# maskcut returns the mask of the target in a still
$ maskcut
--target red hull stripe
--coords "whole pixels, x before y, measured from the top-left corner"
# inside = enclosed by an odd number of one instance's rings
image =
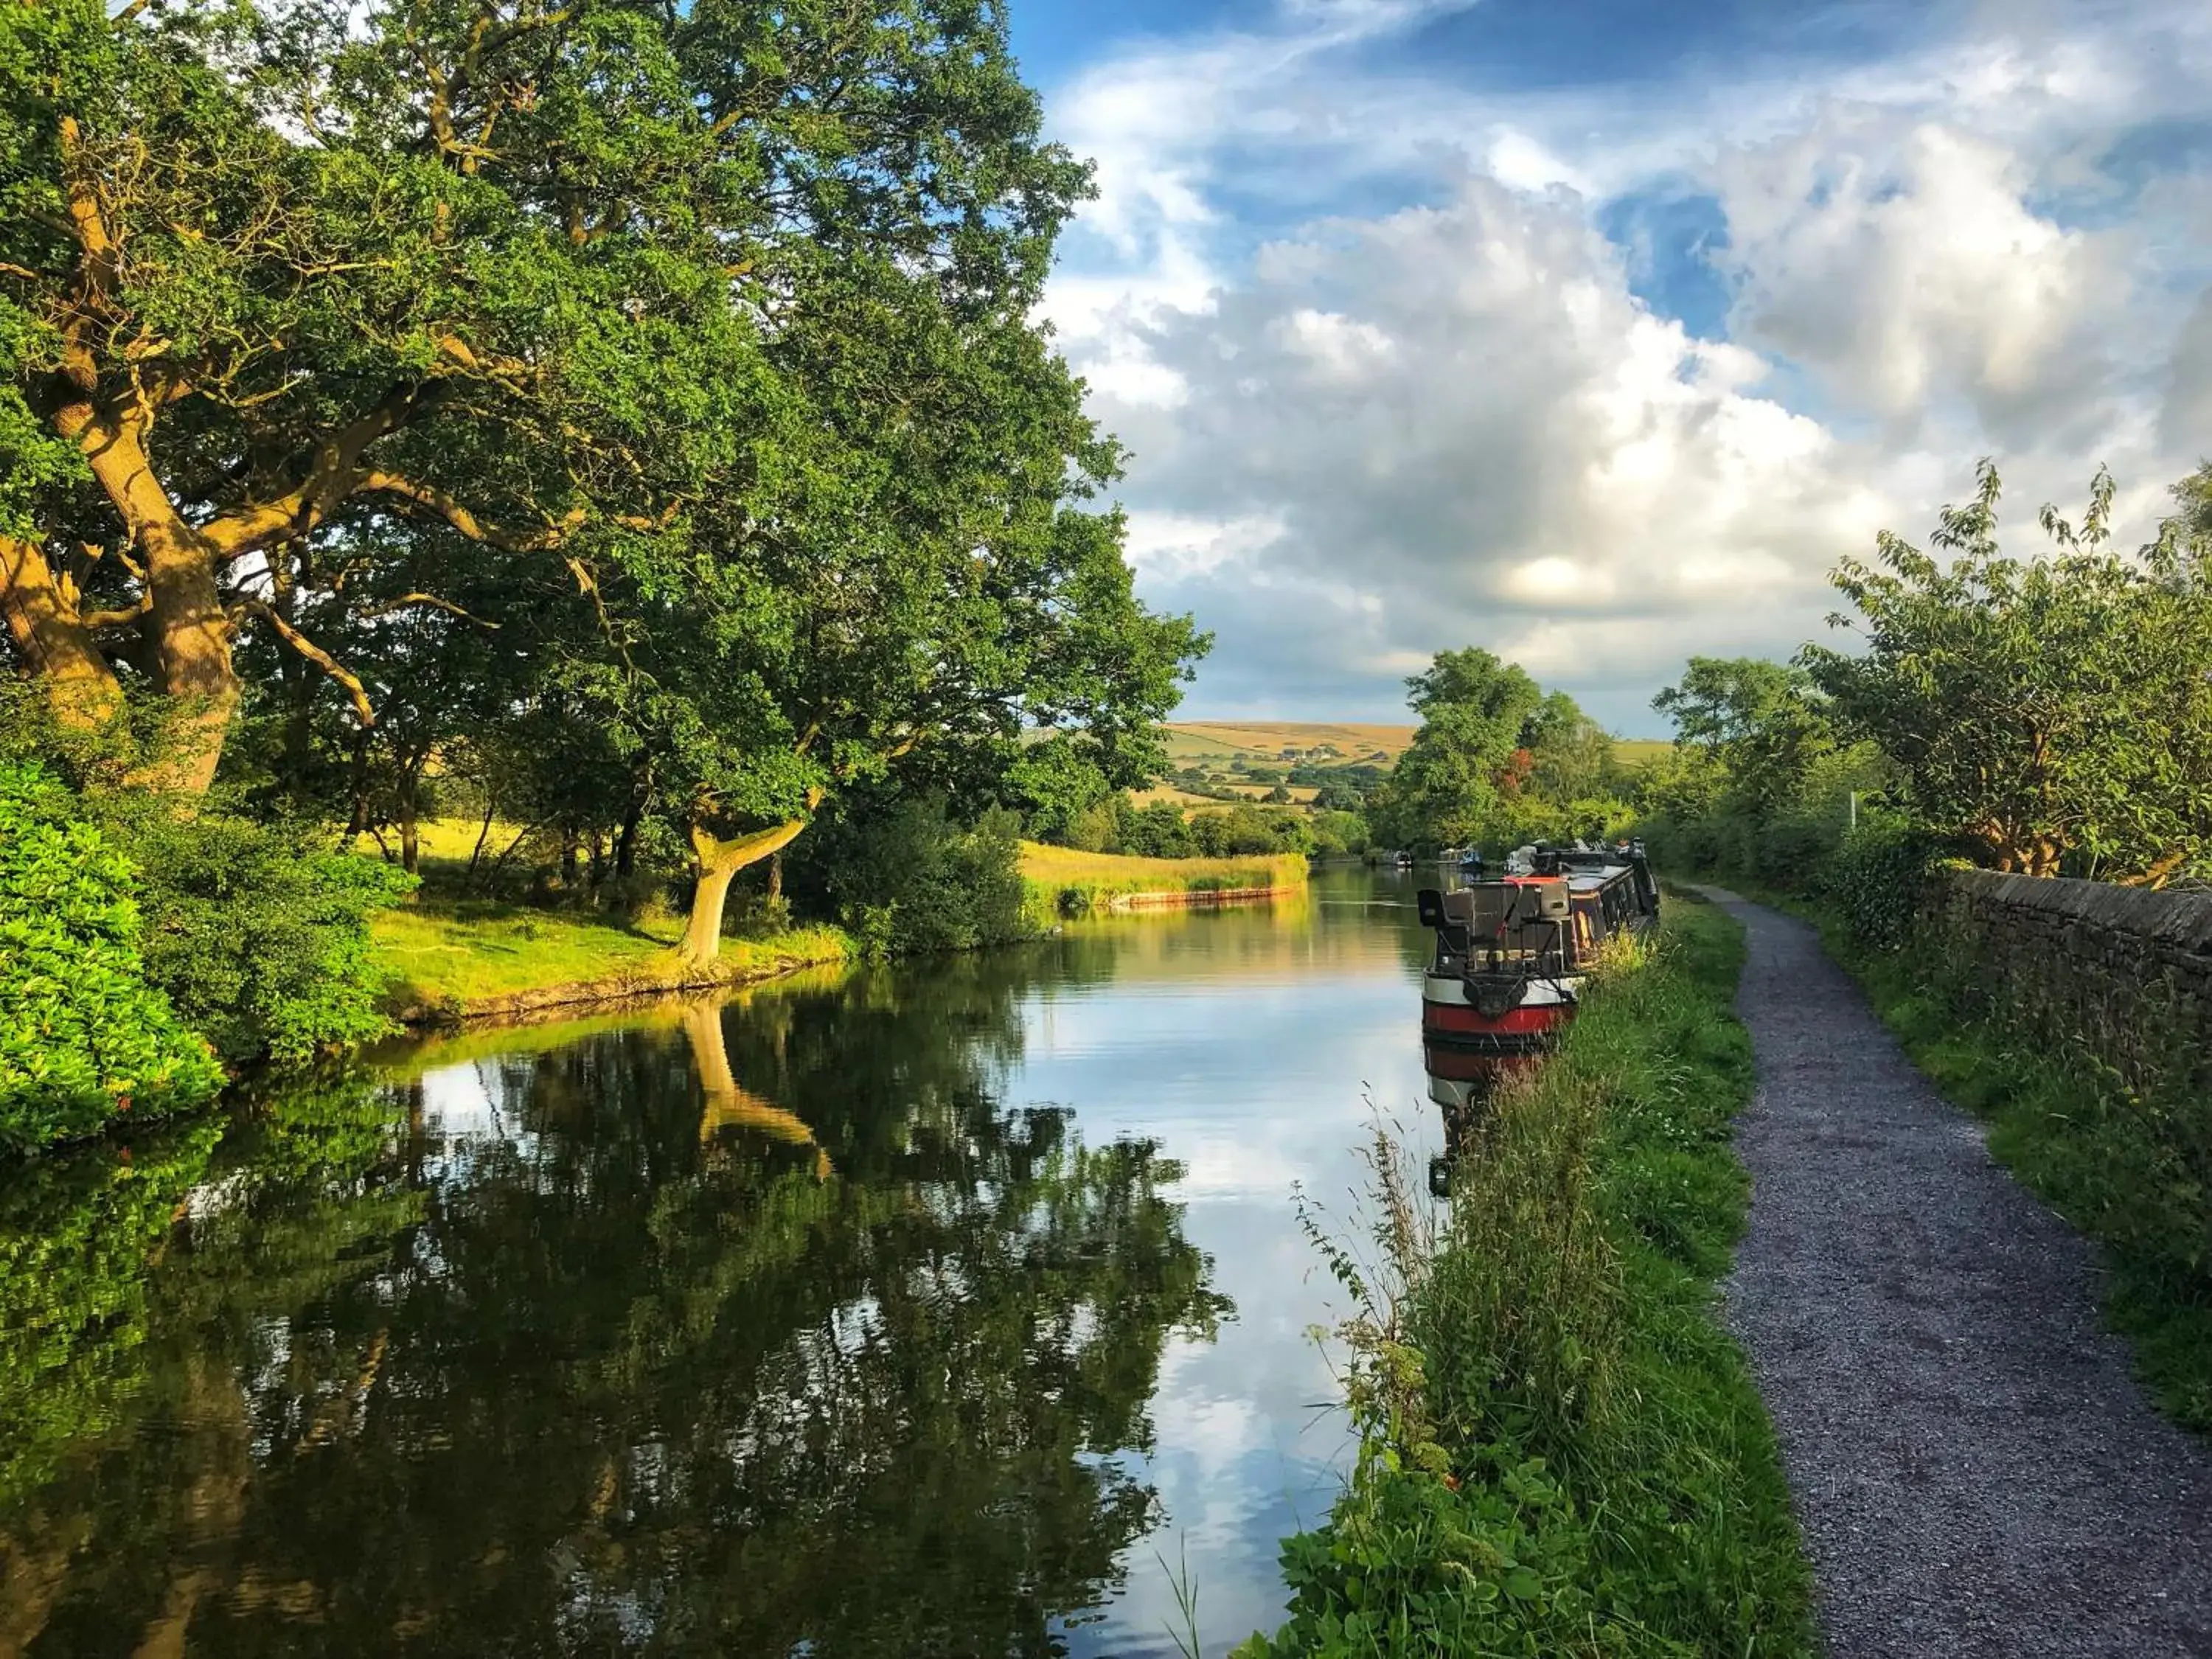
[[[1423,1009],[1424,1030],[1445,1033],[1495,1034],[1518,1034],[1544,1031],[1565,1024],[1572,1011],[1571,1004],[1513,1008],[1497,1018],[1486,1018],[1471,1006],[1425,1002]]]
[[[1528,1066],[1542,1049],[1527,1047],[1514,1052],[1443,1048],[1431,1046],[1424,1048],[1425,1070],[1431,1079],[1458,1082],[1472,1082],[1498,1078]],[[1524,1044],[1531,1040],[1518,1039]]]

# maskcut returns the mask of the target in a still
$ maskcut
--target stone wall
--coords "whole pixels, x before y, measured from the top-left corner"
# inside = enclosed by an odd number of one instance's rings
[[[1994,1009],[2025,1030],[2083,1045],[2141,1092],[2212,1087],[2212,895],[2156,892],[2091,882],[1958,871],[1944,872],[1932,897],[1951,975],[1959,992]]]

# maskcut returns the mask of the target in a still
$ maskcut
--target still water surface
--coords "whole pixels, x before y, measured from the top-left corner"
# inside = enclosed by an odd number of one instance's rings
[[[951,961],[791,980],[715,1004],[441,1040],[387,1053],[368,1074],[293,1091],[246,1115],[41,1165],[0,1185],[0,1658],[14,1655],[1166,1655],[1188,1584],[1208,1654],[1279,1617],[1279,1539],[1327,1511],[1347,1446],[1311,1327],[1344,1311],[1300,1230],[1294,1188],[1346,1216],[1373,1103],[1426,1142],[1416,987],[1423,950],[1408,876],[1342,872],[1291,905],[1087,922],[1050,943]]]

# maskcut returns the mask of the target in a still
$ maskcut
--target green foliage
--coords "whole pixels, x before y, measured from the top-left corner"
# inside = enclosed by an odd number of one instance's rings
[[[1820,896],[1834,907],[1842,926],[1854,943],[1875,951],[1893,951],[1907,945],[1928,914],[1930,882],[1941,848],[1932,836],[1902,822],[1873,819],[1848,836],[1821,868]]]
[[[1120,805],[1116,850],[1134,856],[1174,859],[1198,856],[1200,848],[1182,808],[1171,802],[1159,801],[1139,810],[1129,805],[1124,799]]]
[[[203,1103],[221,1087],[222,1070],[150,975],[141,946],[146,934],[137,899],[137,871],[100,827],[83,819],[75,796],[33,765],[0,763],[0,1151],[21,1152],[97,1133],[123,1114],[149,1118]]]
[[[1424,721],[1411,747],[1367,801],[1366,816],[1376,835],[1389,844],[1431,848],[1463,845],[1502,849],[1526,843],[1611,835],[1629,823],[1632,809],[1615,793],[1621,781],[1610,736],[1564,692],[1545,693],[1525,672],[1481,650],[1441,652],[1429,672],[1409,679],[1410,702]]]
[[[140,927],[137,945],[145,978],[185,1024],[208,1039],[226,1060],[302,1060],[318,1050],[379,1035],[390,1028],[377,1008],[383,980],[368,939],[368,917],[410,890],[415,879],[379,860],[331,850],[331,833],[321,824],[258,822],[207,801],[185,812],[176,799],[131,784],[126,767],[140,744],[158,746],[164,737],[161,711],[133,710],[137,732],[73,732],[58,727],[16,686],[0,687],[0,774],[66,779],[40,789],[51,810],[80,821],[127,860]]]
[[[1321,810],[1315,814],[1311,823],[1311,850],[1316,856],[1326,857],[1357,854],[1366,851],[1372,839],[1365,817],[1357,811]]]
[[[302,1061],[319,1050],[365,1040],[391,1029],[379,1006],[384,978],[369,939],[367,918],[410,890],[414,878],[376,859],[330,851],[314,827],[260,823],[215,811],[180,819],[156,804],[131,824],[128,842],[144,870],[148,972],[184,1016],[228,1057]]]
[[[1190,833],[1199,855],[1213,858],[1311,851],[1312,827],[1304,814],[1241,804],[1223,813],[1209,810],[1195,812],[1189,823]]]
[[[1662,866],[1683,872],[1701,872],[1768,887],[1807,891],[1819,885],[1851,821],[1853,794],[1871,799],[1888,778],[1888,770],[1871,744],[1843,742],[1835,732],[1826,702],[1803,670],[1748,659],[1721,659],[1692,658],[1680,683],[1657,694],[1653,706],[1675,721],[1678,735],[1673,750],[1642,770],[1635,783],[1637,827]]]
[[[1423,723],[1412,744],[1401,758],[1375,805],[1378,830],[1386,838],[1402,843],[1462,844],[1479,840],[1496,814],[1502,781],[1509,775],[1527,726],[1543,702],[1540,688],[1525,672],[1478,647],[1438,652],[1430,670],[1408,678],[1409,703]]]
[[[1651,707],[1674,721],[1679,744],[1701,752],[1729,778],[1732,791],[1755,811],[1771,814],[1796,796],[1813,763],[1834,747],[1835,739],[1822,699],[1806,669],[1759,659],[1692,657],[1679,684],[1664,689],[1654,697]]]
[[[1875,742],[1897,769],[1902,798],[1917,820],[2002,870],[2155,881],[2212,869],[2212,588],[2203,531],[2186,510],[2135,561],[2106,550],[2113,483],[2100,471],[2079,532],[2046,507],[2040,518],[2057,556],[2023,562],[2001,554],[1996,538],[2000,478],[1984,461],[1972,501],[1943,509],[1932,542],[1954,556],[1948,565],[1891,533],[1879,538],[1880,568],[1847,559],[1833,578],[1856,612],[1865,649],[1850,653],[1808,646],[1802,656],[1849,732]],[[2176,492],[2186,509],[2193,499],[2186,483]]]
[[[1439,1222],[1419,1206],[1401,1155],[1385,1140],[1377,1146],[1372,1267],[1324,1238],[1324,1255],[1358,1310],[1339,1332],[1348,1350],[1346,1395],[1361,1443],[1352,1477],[1325,1525],[1286,1544],[1284,1562],[1294,1594],[1287,1625],[1239,1650],[1248,1657],[1461,1653],[1692,1656],[1810,1652],[1809,1577],[1800,1553],[1773,1436],[1740,1352],[1717,1323],[1713,1290],[1742,1226],[1749,1184],[1729,1150],[1730,1121],[1752,1088],[1749,1041],[1728,1012],[1742,956],[1740,929],[1710,908],[1678,902],[1655,950],[1611,965],[1549,1065],[1502,1091],[1455,1169],[1449,1218]]]
[[[794,845],[791,878],[795,892],[817,896],[869,956],[899,957],[968,950],[1026,937],[1034,930],[1024,913],[1026,891],[1019,870],[1019,820],[1010,811],[994,809],[970,829],[951,820],[941,799],[897,799],[847,808]]]

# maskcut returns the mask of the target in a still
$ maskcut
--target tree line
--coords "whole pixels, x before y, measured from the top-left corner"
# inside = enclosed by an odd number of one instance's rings
[[[1610,733],[1562,690],[1546,691],[1524,669],[1473,647],[1438,653],[1429,669],[1408,679],[1409,705],[1422,721],[1413,743],[1365,803],[1366,819],[1377,844],[1426,852],[1456,847],[1499,852],[1534,842],[1604,837],[1625,832],[1634,816],[1634,769],[1621,762]]]
[[[231,845],[234,903],[286,887],[342,937],[381,898],[326,855],[360,831],[383,831],[412,871],[425,819],[457,809],[532,834],[571,887],[690,880],[689,951],[714,956],[732,879],[824,822],[934,807],[952,835],[999,808],[1043,820],[1080,811],[1162,769],[1157,728],[1207,642],[1188,617],[1152,615],[1133,598],[1119,513],[1103,501],[1122,453],[1082,412],[1082,387],[1033,318],[1059,230],[1091,188],[1087,167],[1043,138],[996,7],[933,0],[873,9],[744,0],[60,0],[0,11],[0,645],[29,693],[6,702],[4,754],[41,823],[92,821],[160,908],[188,909],[209,894],[206,848]]]
[[[1367,811],[1377,837],[1405,847],[1502,847],[1546,838],[1643,833],[1663,863],[1790,886],[1813,886],[1849,850],[1869,866],[1856,888],[1870,890],[1913,861],[1948,855],[2002,871],[2148,885],[2212,878],[2212,465],[2172,487],[2173,507],[2149,542],[2130,553],[2112,545],[2112,478],[2100,471],[2078,524],[2046,505],[2035,518],[2046,545],[2033,556],[2008,556],[1999,544],[2000,477],[1984,461],[1970,499],[1942,509],[1927,548],[1883,532],[1871,561],[1845,558],[1831,574],[1844,606],[1830,619],[1843,643],[1808,643],[1789,661],[1696,657],[1652,704],[1676,729],[1673,749],[1641,767],[1620,764],[1610,738],[1566,696],[1480,648],[1445,652],[1408,684],[1420,732]]]
[[[1673,861],[1802,888],[1850,852],[1880,865],[1908,842],[1916,858],[1951,856],[1998,871],[2155,886],[2212,876],[2212,466],[2172,487],[2173,507],[2148,543],[2130,553],[2112,545],[2112,479],[2100,471],[2078,526],[2046,505],[2036,517],[2046,545],[2032,557],[2005,554],[1999,543],[2000,476],[1984,461],[1969,500],[1942,509],[1927,549],[1885,532],[1872,562],[1845,559],[1831,579],[1848,606],[1831,619],[1848,645],[1807,644],[1790,662],[1696,659],[1654,702],[1679,732],[1674,751],[1640,786],[1647,830]]]

